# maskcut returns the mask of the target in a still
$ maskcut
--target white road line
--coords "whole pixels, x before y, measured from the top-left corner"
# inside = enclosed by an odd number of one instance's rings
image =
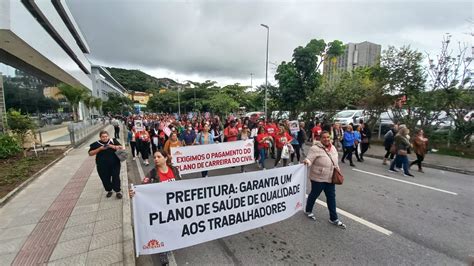
[[[383,175],[378,174],[365,171],[353,168],[351,169],[358,172],[369,174],[387,179],[404,183],[409,184],[416,186],[433,190],[445,193],[454,195],[458,195],[457,193],[448,191],[446,190],[440,189],[433,187],[428,186],[416,183],[398,179],[390,177]]]
[[[144,173],[141,165],[140,162],[139,158],[136,158],[135,162],[136,162],[139,174],[140,181],[143,177],[144,179],[145,174]]]
[[[392,236],[393,232],[377,225],[370,222],[366,220],[338,208],[336,208],[337,213],[362,224],[370,228],[388,236]],[[326,203],[320,200],[316,200],[316,203],[325,207],[327,207]],[[308,194],[306,194],[306,199],[308,196]]]

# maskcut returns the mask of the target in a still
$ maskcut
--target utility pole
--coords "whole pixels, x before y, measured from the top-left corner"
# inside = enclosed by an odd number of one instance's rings
[[[250,73],[251,81],[250,79],[251,83],[251,86],[249,87],[253,88],[253,73]]]

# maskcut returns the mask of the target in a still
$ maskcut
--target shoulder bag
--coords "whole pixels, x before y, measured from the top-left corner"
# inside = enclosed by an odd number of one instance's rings
[[[334,162],[329,154],[324,147],[317,146],[324,150],[331,161],[333,165],[333,172],[332,179],[332,183],[338,185],[342,185],[344,181],[344,178],[340,170],[336,167]]]

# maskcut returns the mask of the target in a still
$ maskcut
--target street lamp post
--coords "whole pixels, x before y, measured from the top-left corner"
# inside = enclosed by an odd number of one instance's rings
[[[178,87],[178,110],[179,120],[181,117],[180,102],[180,91],[181,87],[179,85]]]
[[[268,80],[268,62],[269,44],[269,26],[265,25],[266,24],[261,24],[261,26],[267,29],[267,34],[266,53],[266,62],[265,81],[265,92],[264,105],[265,119],[268,119],[267,112],[267,98]]]

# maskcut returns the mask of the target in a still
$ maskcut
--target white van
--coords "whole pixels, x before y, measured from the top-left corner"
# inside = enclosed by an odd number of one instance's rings
[[[345,127],[351,123],[354,125],[358,125],[359,123],[360,118],[361,120],[366,121],[368,117],[365,114],[364,110],[345,110],[338,112],[333,118],[333,122],[341,124],[341,126]]]

